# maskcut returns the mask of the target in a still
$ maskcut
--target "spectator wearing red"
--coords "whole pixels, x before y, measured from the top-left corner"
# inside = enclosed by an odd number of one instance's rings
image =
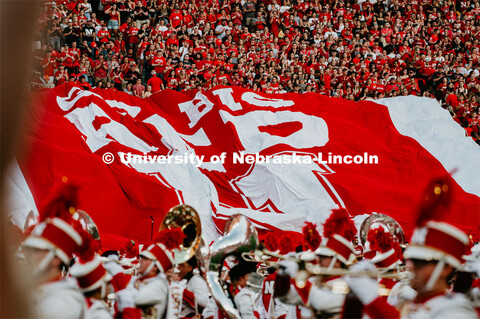
[[[140,41],[138,35],[140,29],[136,26],[135,22],[131,22],[130,25],[130,26],[127,30],[127,42],[130,48],[135,48],[135,50],[137,46]]]
[[[105,83],[106,85],[108,66],[108,62],[104,60],[104,56],[101,52],[99,55],[99,59],[95,61],[94,66],[94,71],[95,83],[103,82],[105,86]]]
[[[58,70],[55,73],[55,81],[56,85],[60,85],[68,81],[69,80],[68,71],[66,70],[65,69],[64,65],[60,65]]]
[[[56,67],[56,59],[52,57],[52,52],[47,52],[46,57],[42,60],[41,65],[43,69],[43,75],[46,76],[53,77],[54,75],[54,71]]]
[[[153,94],[154,93],[159,92],[159,91],[164,89],[163,82],[161,79],[156,76],[156,71],[154,70],[153,69],[151,73],[152,77],[148,80],[147,85],[151,86]]]
[[[98,37],[100,43],[107,43],[109,42],[111,37],[110,33],[107,28],[108,27],[104,25],[97,33],[97,37]]]
[[[170,15],[169,18],[171,25],[174,29],[175,29],[181,25],[182,23],[183,18],[182,14],[178,5],[175,5],[174,9]]]

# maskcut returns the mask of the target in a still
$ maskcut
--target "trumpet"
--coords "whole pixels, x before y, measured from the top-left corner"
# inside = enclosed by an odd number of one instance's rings
[[[138,259],[136,258],[127,258],[113,259],[106,257],[101,256],[103,257],[100,257],[100,261],[103,265],[109,262],[113,262],[121,266],[124,268],[123,273],[136,275],[136,272],[139,264],[134,263]]]
[[[304,288],[309,278],[315,276],[339,276],[362,277],[366,277],[376,279],[380,278],[385,279],[392,279],[402,281],[408,281],[411,277],[411,273],[403,267],[401,271],[395,272],[390,272],[383,268],[378,268],[372,271],[353,271],[345,269],[337,268],[330,269],[319,265],[314,264],[310,263],[305,263],[305,269],[300,269],[295,278],[296,285],[300,288]]]
[[[138,259],[136,258],[127,258],[113,259],[106,257],[102,256],[101,258],[100,256],[100,261],[103,263],[113,262],[118,264],[121,266],[130,267],[128,268],[135,267],[136,267],[136,264],[132,263]]]
[[[265,263],[265,267],[260,271],[256,271],[260,274],[266,274],[268,267],[278,267],[279,266],[278,262],[267,260],[271,258],[277,258],[281,260],[288,260],[299,263],[299,269],[300,269],[295,278],[296,285],[300,288],[304,287],[310,277],[319,276],[342,276],[367,277],[375,279],[381,278],[407,281],[411,276],[411,272],[406,271],[405,267],[398,267],[396,272],[390,272],[388,268],[378,268],[374,271],[364,271],[360,272],[356,271],[351,271],[346,269],[321,267],[320,265],[314,263],[309,260],[298,259],[292,256],[278,254],[267,250],[256,250],[253,252],[243,252],[241,257],[248,261]]]
[[[404,279],[410,276],[410,272],[406,271],[403,266],[402,271],[396,272],[387,272],[388,269],[384,268],[378,268],[374,271],[351,271],[346,269],[336,268],[331,269],[314,264],[310,263],[305,263],[306,270],[303,270],[311,276],[340,276],[363,277],[373,278],[398,279]]]
[[[350,289],[346,281],[341,280],[337,280],[330,283],[322,284],[322,287],[329,289],[331,291],[336,294],[342,294],[347,295],[350,291]],[[378,285],[377,290],[378,295],[381,296],[388,296],[390,293],[390,289],[387,288],[382,285]]]

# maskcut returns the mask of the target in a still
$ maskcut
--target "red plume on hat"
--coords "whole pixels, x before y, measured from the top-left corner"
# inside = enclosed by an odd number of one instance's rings
[[[166,249],[172,250],[175,249],[179,249],[181,244],[183,244],[183,239],[186,237],[180,228],[174,228],[172,229],[165,229],[161,231],[160,232],[157,236],[155,240],[156,243],[160,243],[164,245]]]
[[[43,208],[40,209],[39,224],[35,226],[31,233],[23,243],[24,247],[34,248],[53,251],[54,255],[60,258],[65,264],[69,263],[73,255],[83,243],[83,239],[80,233],[83,232],[79,223],[73,219],[71,215],[75,210],[78,200],[77,194],[78,190],[76,186],[67,183],[67,177],[62,178],[62,185],[52,194],[54,194]]]
[[[354,239],[357,232],[354,222],[350,219],[348,214],[345,209],[334,209],[329,217],[324,224],[324,237],[328,238],[336,234],[337,234],[345,238],[346,240],[351,241]]]
[[[324,238],[320,246],[316,251],[316,255],[333,257],[331,265],[338,259],[341,262],[346,265],[350,265],[356,259],[352,241],[357,233],[357,230],[353,222],[345,209],[334,209],[324,224]]]
[[[374,228],[369,230],[367,237],[368,242],[370,243],[370,249],[377,252],[383,253],[389,250],[393,247],[393,239],[392,235],[388,232],[385,232],[384,228],[382,227],[377,227],[379,228]]]
[[[429,220],[441,220],[446,211],[449,209],[452,199],[451,175],[447,175],[433,180],[426,187],[418,209],[418,216],[415,224],[419,227],[424,226]]]
[[[450,265],[456,268],[461,268],[462,263],[464,262],[462,257],[467,252],[471,242],[466,233],[460,229],[449,223],[442,221],[444,215],[448,210],[451,204],[453,195],[452,180],[451,175],[445,175],[431,181],[425,190],[421,199],[418,210],[418,217],[416,221],[416,227],[413,233],[410,241],[411,245],[405,250],[405,259],[436,260],[441,261]],[[426,290],[432,289],[435,277],[431,276],[426,286]]]
[[[304,236],[305,244],[306,248],[311,250],[314,251],[318,248],[321,242],[321,237],[317,229],[316,224],[314,224],[310,222],[305,222],[305,226],[302,229],[303,234]]]
[[[278,250],[279,248],[279,243],[277,239],[276,234],[273,232],[269,232],[265,237],[265,239],[264,244],[266,249],[272,252],[274,252]]]
[[[65,176],[62,180],[62,184],[54,190],[53,194],[44,207],[39,212],[39,222],[42,222],[49,218],[57,217],[69,223],[73,220],[71,215],[76,209],[78,202],[78,187],[74,185],[67,182],[68,181]]]
[[[395,254],[399,260],[403,260],[403,251],[400,245],[397,241],[394,241],[393,243],[393,247],[395,250]]]
[[[81,228],[81,224],[77,222],[74,226],[75,230],[81,235],[83,243],[78,249],[79,250],[75,253],[79,259],[82,263],[90,261],[95,257],[95,253],[99,251],[100,247],[100,242],[94,239],[91,234]]]
[[[377,255],[372,257],[372,259],[377,262],[379,266],[384,267],[389,267],[393,266],[395,262],[403,260],[403,255],[402,250],[399,243],[395,240],[390,232],[386,232],[383,227],[378,227],[370,230],[367,235],[367,240],[370,244],[371,252],[375,253],[376,251]],[[383,257],[381,254],[385,254]],[[392,250],[393,248],[393,252],[390,252]],[[389,252],[388,254],[385,253]]]
[[[185,236],[183,232],[180,228],[174,228],[172,229],[165,229],[160,232],[153,243],[145,250],[140,253],[140,255],[147,258],[152,260],[161,272],[165,272],[172,268],[175,263],[173,249],[179,249],[182,243]]]
[[[82,229],[77,230],[82,237],[83,242],[76,253],[79,260],[73,265],[70,271],[70,274],[77,279],[78,286],[82,292],[92,291],[101,287],[104,286],[104,291],[107,282],[111,280],[111,276],[108,274],[100,260],[99,256],[96,252],[98,251],[100,246],[98,241],[93,238],[90,233]],[[80,223],[77,224],[81,227]]]
[[[290,237],[286,234],[280,238],[280,240],[278,246],[279,246],[280,254],[284,255],[290,252],[294,251],[294,250]]]
[[[304,242],[304,238],[302,233],[297,232],[293,231],[284,231],[280,232],[276,232],[275,235],[280,238],[278,245],[278,249],[279,249],[281,254],[286,254],[290,252],[295,252],[299,246],[302,246]]]

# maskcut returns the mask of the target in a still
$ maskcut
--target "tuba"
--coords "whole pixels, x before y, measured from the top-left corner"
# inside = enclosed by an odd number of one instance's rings
[[[199,248],[196,250],[195,255],[197,259],[198,267],[199,273],[200,271],[201,276],[205,278],[205,276],[207,269],[207,264],[209,252],[209,246],[207,246],[202,238],[201,237]]]
[[[163,221],[160,230],[167,229],[180,228],[185,236],[182,244],[179,249],[174,249],[175,263],[180,264],[186,262],[191,258],[196,255],[196,252],[201,245],[201,223],[200,218],[197,212],[193,207],[186,205],[177,205],[170,209]]]
[[[212,296],[220,308],[224,310],[228,317],[234,319],[241,319],[240,315],[230,299],[225,294],[219,279],[224,260],[228,256],[234,254],[240,257],[243,253],[253,251],[257,248],[259,241],[257,231],[246,216],[239,214],[235,214],[229,218],[225,226],[224,235],[217,240],[211,245],[207,267],[206,278]]]
[[[405,236],[403,230],[400,225],[396,220],[389,216],[384,214],[372,214],[364,220],[361,225],[359,233],[361,243],[364,248],[367,241],[368,232],[372,229],[379,226],[387,230],[400,245],[403,248],[405,248],[406,241],[405,240]]]
[[[80,210],[76,210],[72,215],[72,218],[80,223],[83,229],[87,232],[96,240],[100,240],[100,238],[99,231],[97,226],[89,214],[84,211]]]

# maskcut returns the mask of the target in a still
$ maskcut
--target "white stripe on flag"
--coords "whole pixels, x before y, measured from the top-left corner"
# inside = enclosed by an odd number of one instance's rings
[[[14,159],[7,170],[4,182],[7,196],[5,196],[5,211],[8,212],[8,217],[12,222],[23,230],[26,218],[29,212],[33,211],[36,217],[38,217],[38,211],[34,201],[34,199],[16,159]]]
[[[459,185],[467,192],[480,196],[480,147],[469,137],[465,136],[465,130],[457,123],[453,119],[448,111],[442,108],[436,100],[423,97],[409,96],[403,97],[390,98],[374,101],[374,102],[387,106],[392,120],[399,133],[414,139],[441,163],[448,172],[458,169],[456,173],[452,176]]]

